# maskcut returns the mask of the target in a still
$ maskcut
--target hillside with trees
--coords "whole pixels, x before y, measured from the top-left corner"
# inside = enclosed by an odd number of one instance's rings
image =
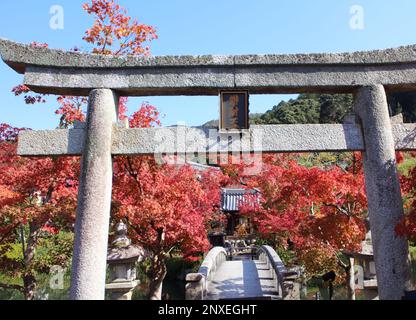
[[[328,94],[300,94],[298,98],[287,101],[282,101],[271,109],[260,115],[254,115],[250,118],[253,124],[287,124],[308,123],[312,124],[319,123],[339,123],[343,121],[344,116],[352,110],[352,104],[353,100],[351,95],[343,94],[330,95]]]
[[[288,101],[282,101],[264,113],[250,114],[250,123],[258,125],[265,124],[297,124],[306,123],[310,124],[327,123],[343,123],[345,116],[353,110],[353,94],[301,94],[295,99],[291,99]],[[401,113],[403,114],[404,122],[416,122],[416,93],[410,92],[404,92],[402,93],[396,93],[388,95],[388,100],[391,116]],[[218,120],[211,120],[204,124],[203,127],[218,127]]]

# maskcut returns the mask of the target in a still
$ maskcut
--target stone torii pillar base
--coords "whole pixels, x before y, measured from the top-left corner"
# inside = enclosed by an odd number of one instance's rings
[[[81,163],[81,172],[75,230],[75,238],[71,281],[70,300],[103,300],[105,296],[107,249],[111,200],[112,188],[113,166],[111,153],[113,124],[117,121],[118,98],[112,90],[106,89],[98,89],[90,91],[87,118],[87,131],[85,145]]]
[[[404,215],[402,200],[396,162],[395,149],[385,90],[382,85],[374,85],[360,88],[356,96],[355,109],[361,120],[362,124],[365,147],[363,155],[370,224],[373,237],[373,246],[379,295],[381,300],[398,300],[403,298],[405,290],[409,288],[410,274],[410,262],[408,258],[408,245],[407,240],[396,236],[395,227]]]

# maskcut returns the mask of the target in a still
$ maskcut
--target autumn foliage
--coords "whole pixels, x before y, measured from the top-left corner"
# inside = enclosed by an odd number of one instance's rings
[[[264,156],[261,174],[254,176],[241,176],[242,167],[224,168],[233,176],[243,180],[247,188],[255,188],[261,191],[259,202],[247,200],[243,206],[243,211],[255,225],[260,235],[278,245],[295,251],[300,262],[306,267],[306,271],[311,275],[317,275],[336,267],[338,253],[343,250],[354,251],[359,251],[366,232],[364,221],[366,217],[367,205],[364,187],[364,179],[361,171],[353,173],[350,168],[345,169],[335,166],[325,168],[301,166],[296,156],[291,155],[282,155],[278,156]]]
[[[124,221],[128,224],[130,236],[134,243],[145,248],[151,261],[151,280],[149,299],[160,299],[162,284],[166,274],[166,259],[173,252],[189,258],[208,250],[207,229],[211,222],[221,219],[219,208],[220,200],[220,187],[230,183],[243,184],[246,188],[259,190],[260,198],[253,197],[242,206],[242,213],[251,219],[259,236],[277,246],[296,253],[297,262],[305,266],[308,275],[318,275],[336,268],[340,264],[339,253],[343,251],[359,251],[366,232],[367,205],[360,154],[354,154],[346,167],[334,165],[315,167],[300,165],[300,155],[263,156],[262,170],[255,175],[249,175],[248,164],[224,165],[221,170],[197,171],[189,165],[182,166],[159,164],[151,157],[115,157],[114,162],[114,180],[112,210],[112,222]],[[37,271],[48,272],[46,263],[36,265],[35,250],[40,240],[62,230],[72,230],[75,217],[79,170],[79,158],[71,157],[47,158],[24,158],[17,156],[17,136],[22,129],[0,124],[0,262],[3,272],[23,278],[23,285],[0,284],[0,287],[19,290],[29,299],[34,299]],[[119,56],[150,56],[149,42],[157,38],[155,28],[135,20],[115,0],[93,0],[83,5],[84,10],[94,18],[93,26],[87,30],[83,38],[92,48],[92,53]],[[55,112],[60,118],[58,128],[69,128],[77,121],[85,121],[87,97],[60,96],[56,98]],[[416,241],[416,169],[412,169],[407,176],[402,178],[403,188],[408,198],[408,213],[397,229],[397,234]],[[158,109],[144,101],[134,113],[128,115],[127,98],[121,97],[119,105],[119,119],[128,122],[131,128],[157,126],[161,124]],[[47,96],[33,94],[27,86],[19,85],[11,90],[17,96],[22,96],[27,104],[47,103]],[[23,257],[17,261],[7,255],[14,243],[24,242],[22,249]],[[64,264],[61,256],[49,263]],[[48,45],[34,42],[31,46],[44,47]]]
[[[173,253],[180,254],[188,257],[207,251],[210,247],[207,237],[207,226],[212,219],[219,210],[220,194],[219,190],[220,172],[214,170],[198,173],[189,165],[177,166],[164,164],[159,166],[152,158],[137,157],[119,157],[115,163],[114,200],[113,209],[115,217],[125,220],[130,227],[131,239],[149,252],[151,263],[150,277],[151,281],[149,299],[160,299],[163,280],[167,272],[165,260]]]
[[[416,244],[416,168],[412,167],[406,174],[401,177],[401,182],[402,190],[405,195],[405,216],[396,228],[396,231],[399,236],[407,237],[411,241]],[[416,156],[416,153],[412,152],[409,154],[409,158],[413,160]]]
[[[44,237],[59,230],[71,229],[76,206],[76,196],[78,184],[79,168],[79,161],[75,158],[68,157],[54,158],[42,158],[36,159],[19,157],[16,152],[17,144],[17,133],[21,130],[2,124],[0,128],[0,216],[0,262],[3,274],[23,278],[23,285],[15,285],[11,288],[21,291],[27,299],[33,299],[36,287],[36,272],[49,272],[48,266],[35,260],[35,253],[38,242]],[[16,242],[21,242],[22,258],[17,260],[6,254]],[[56,265],[67,263],[61,259],[54,259],[51,256],[50,263]],[[7,284],[1,283],[0,287],[9,288]]]
[[[206,230],[209,223],[218,214],[219,196],[219,186],[222,182],[222,173],[217,170],[198,173],[190,165],[180,166],[163,165],[157,164],[152,157],[117,157],[114,162],[114,178],[112,218],[116,223],[120,218],[129,223],[132,240],[146,249],[151,263],[151,281],[149,297],[153,299],[160,299],[163,280],[166,274],[165,260],[173,252],[191,257],[209,249]],[[19,130],[3,124],[0,133],[0,157],[2,161],[0,184],[0,221],[1,241],[9,243],[19,242],[19,229],[22,225],[29,230],[26,235],[27,245],[20,268],[9,264],[9,270],[22,270],[23,286],[18,287],[2,286],[23,291],[27,299],[33,299],[36,288],[36,273],[40,269],[35,267],[35,250],[41,234],[55,233],[64,228],[71,230],[75,217],[79,170],[79,159],[68,157],[31,159],[18,157],[16,153],[16,140]],[[157,38],[155,29],[130,18],[127,11],[111,0],[93,0],[83,6],[84,10],[95,18],[92,28],[88,29],[83,39],[93,46],[92,52],[98,54],[147,56],[151,53],[145,43]],[[87,97],[59,96],[56,101],[57,105],[56,114],[60,116],[59,128],[69,128],[77,121],[86,121]],[[127,121],[132,128],[157,126],[161,124],[158,109],[144,101],[138,109],[128,116],[127,98],[121,96],[118,109],[120,120]],[[13,93],[17,96],[23,95],[27,104],[46,103],[46,97],[42,95],[33,95],[28,87],[22,85],[14,88]],[[0,254],[4,259],[8,256],[1,253],[11,249],[4,244]],[[32,46],[48,46],[33,42]]]
[[[94,18],[93,26],[87,30],[83,39],[85,41],[92,46],[91,51],[96,54],[119,56],[133,55],[136,56],[146,56],[150,55],[150,49],[147,43],[158,38],[155,28],[151,26],[141,23],[129,16],[127,10],[122,7],[113,0],[94,0],[83,5],[83,9]],[[67,128],[73,125],[75,121],[85,121],[85,115],[87,100],[85,97],[61,96],[56,99],[57,105],[55,113],[60,117],[59,128]],[[29,104],[42,103],[46,103],[48,98],[44,95],[33,94],[27,86],[23,85],[18,85],[11,90],[17,96],[23,96],[25,103]],[[120,98],[119,113],[119,119],[125,119],[128,111],[127,105],[128,99],[124,97]],[[144,101],[138,112],[144,115],[154,111],[150,111],[153,107]],[[48,47],[47,44],[33,42],[29,45],[36,47]],[[80,51],[78,48],[73,51]]]
[[[150,55],[150,50],[149,46],[143,46],[144,43],[158,38],[156,32],[155,28],[148,25],[139,23],[135,18],[134,20],[127,14],[127,10],[123,8],[113,0],[93,0],[90,4],[86,3],[83,6],[84,10],[89,14],[95,17],[95,21],[93,27],[87,30],[83,40],[93,45],[92,52],[100,54],[125,55]]]
[[[207,237],[207,230],[209,223],[218,218],[219,212],[220,195],[219,188],[228,181],[219,170],[210,169],[205,171],[197,171],[188,164],[184,165],[178,165],[158,164],[153,157],[145,157],[119,157],[115,159],[112,215],[114,221],[123,220],[128,224],[132,241],[145,248],[149,255],[151,266],[149,277],[151,280],[149,294],[149,299],[160,299],[163,281],[167,273],[166,260],[172,253],[180,254],[189,258],[207,251],[210,247]],[[145,104],[129,118],[130,127],[149,127],[160,123],[157,110],[152,106]]]

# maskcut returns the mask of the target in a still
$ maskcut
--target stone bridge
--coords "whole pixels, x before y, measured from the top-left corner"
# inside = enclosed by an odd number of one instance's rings
[[[214,247],[206,256],[197,273],[187,274],[186,295],[186,300],[212,300],[235,299],[249,299],[300,300],[300,276],[299,269],[289,269],[285,267],[282,261],[274,249],[269,246],[262,246],[257,249],[256,254],[252,258],[229,260],[227,251],[221,247]]]

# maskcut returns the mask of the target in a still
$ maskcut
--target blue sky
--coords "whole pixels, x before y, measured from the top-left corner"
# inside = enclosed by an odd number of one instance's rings
[[[312,0],[146,0],[119,0],[120,4],[127,8],[132,16],[157,28],[159,37],[151,46],[153,55],[209,54],[239,54],[337,52],[386,48],[416,43],[416,1],[412,0]],[[81,39],[85,31],[92,23],[92,19],[82,9],[82,4],[88,0],[21,0],[17,1],[1,0],[0,5],[0,37],[26,43],[34,41],[49,43],[50,47],[68,49],[75,46],[82,47],[84,43]],[[9,89],[22,81],[22,76],[16,74],[3,63],[0,63],[0,123],[5,122],[18,127],[28,127],[36,129],[49,129],[57,126],[57,118],[53,113],[56,104],[52,96],[46,105],[26,106],[20,98],[15,98]],[[162,120],[164,125],[171,125],[183,120],[189,125],[198,125],[218,117],[218,97],[144,97],[133,99],[130,103],[131,111],[144,100],[156,105],[165,116]],[[251,112],[264,112],[280,101],[294,96],[265,95],[251,96]],[[49,12],[52,5],[61,5],[64,9],[64,30],[54,30],[50,28],[49,23],[51,16]],[[364,29],[360,30],[350,29],[351,16],[350,9],[352,5],[360,5],[364,10]]]

